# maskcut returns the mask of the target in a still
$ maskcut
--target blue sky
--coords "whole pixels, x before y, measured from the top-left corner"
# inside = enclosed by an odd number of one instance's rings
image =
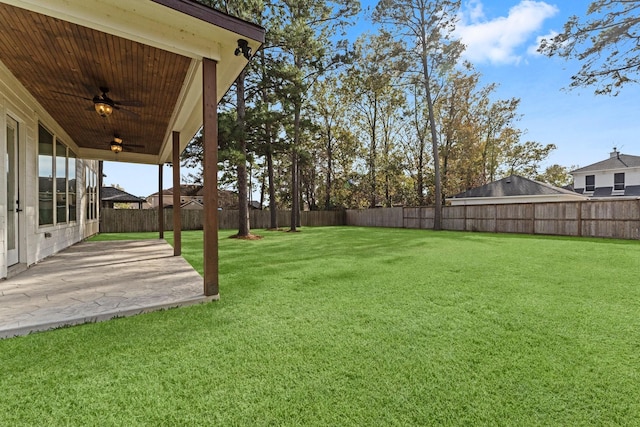
[[[584,166],[607,158],[613,147],[626,154],[640,155],[640,121],[639,113],[640,86],[627,85],[617,97],[593,96],[593,88],[567,90],[571,75],[580,68],[578,63],[538,55],[535,50],[540,38],[560,31],[570,15],[585,16],[590,0],[537,1],[527,0],[463,0],[463,7],[457,29],[459,35],[467,47],[465,56],[483,76],[483,84],[498,83],[499,87],[494,95],[496,99],[521,98],[519,113],[523,115],[517,127],[526,131],[523,139],[557,146],[545,164],[559,164],[565,166]],[[133,195],[144,196],[157,192],[158,166],[123,164],[105,161],[105,185],[117,184]],[[171,169],[165,167],[164,188],[172,187]],[[370,29],[366,22],[361,21],[356,28],[363,31]],[[363,0],[363,7],[376,2]]]
[[[520,113],[524,115],[519,123],[520,128],[527,131],[524,138],[546,144],[553,143],[558,147],[550,155],[547,164],[557,163],[566,166],[583,166],[606,159],[614,146],[626,154],[640,155],[640,142],[637,137],[640,130],[640,121],[636,118],[640,96],[640,87],[630,85],[625,87],[617,97],[595,96],[592,88],[566,90],[571,80],[571,75],[579,69],[579,63],[539,55],[536,50],[540,37],[552,35],[562,30],[563,25],[571,15],[585,16],[590,0],[552,1],[475,0],[465,2],[463,17],[458,27],[463,41],[467,46],[466,56],[483,75],[485,83],[496,82],[500,85],[496,95],[500,98],[516,97],[521,99]]]

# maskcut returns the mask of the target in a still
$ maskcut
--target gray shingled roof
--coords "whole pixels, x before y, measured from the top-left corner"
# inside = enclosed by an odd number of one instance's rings
[[[145,202],[145,200],[124,191],[118,189],[114,187],[101,187],[101,200],[114,202],[121,203],[141,203]]]
[[[540,182],[532,180],[516,175],[511,176],[484,185],[476,188],[471,189],[453,196],[453,198],[490,197],[547,195],[566,194],[576,195],[577,193]]]
[[[592,195],[594,197],[602,197],[611,196],[612,194],[613,187],[609,186],[610,187],[599,187],[595,188],[595,190]]]
[[[195,184],[180,184],[180,196],[189,196],[191,197],[196,196],[203,196],[203,186]],[[163,195],[173,195],[173,187],[163,190]],[[155,192],[148,197],[158,196],[158,192]]]
[[[623,196],[628,197],[640,197],[640,185],[631,185],[629,186],[625,186],[623,195],[616,191],[614,195],[613,187],[610,186],[606,187],[597,187],[591,196],[595,198],[602,197],[619,197]],[[575,190],[582,195],[585,189],[581,188]]]
[[[598,171],[612,169],[618,169],[640,167],[640,156],[629,155],[618,153],[618,156],[613,156],[607,159],[572,171],[571,173]]]

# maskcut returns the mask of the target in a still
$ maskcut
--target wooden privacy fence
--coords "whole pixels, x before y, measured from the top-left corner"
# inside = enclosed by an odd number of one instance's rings
[[[640,239],[640,200],[604,200],[600,201],[587,201],[449,206],[443,208],[442,229],[447,230],[599,237],[630,239]],[[398,207],[360,210],[334,211],[301,211],[301,226],[329,226],[342,225],[426,229],[432,229],[434,222],[434,207]],[[142,210],[101,209],[100,232],[158,232],[158,211],[154,209]],[[183,230],[201,230],[204,211],[183,209],[181,213]],[[219,212],[219,229],[238,229],[238,210],[224,210]],[[253,210],[250,214],[251,229],[264,229],[270,226],[270,212]],[[290,225],[290,211],[278,211],[278,225],[284,228]],[[171,209],[165,209],[165,229],[170,232],[173,226]]]
[[[443,208],[442,228],[446,230],[557,235],[595,237],[605,237],[627,239],[640,239],[640,200],[612,200],[563,202],[448,206]],[[405,208],[384,208],[364,210],[349,210],[346,215],[347,225],[397,227],[423,229],[433,229],[434,221],[434,207],[407,207]]]
[[[158,209],[111,209],[103,208],[100,212],[100,233],[141,232],[158,232]],[[306,211],[301,213],[301,226],[318,226],[345,225],[345,211]],[[204,210],[181,209],[182,230],[202,230]],[[223,210],[218,212],[219,229],[238,229],[238,210]],[[251,229],[264,229],[270,226],[270,211],[252,210],[250,214]],[[164,225],[166,231],[173,231],[173,209],[164,209]],[[278,211],[278,226],[284,228],[289,226],[291,211]]]
[[[405,227],[403,218],[404,216],[404,210],[409,208],[397,207],[392,208],[381,208],[357,210],[346,210],[346,225],[373,227],[384,227],[401,228]]]

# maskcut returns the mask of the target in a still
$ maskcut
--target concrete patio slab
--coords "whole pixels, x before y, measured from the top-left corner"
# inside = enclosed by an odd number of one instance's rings
[[[0,282],[0,339],[63,326],[107,320],[157,310],[211,301],[214,297],[205,297],[203,293],[203,279],[183,257],[173,255],[173,249],[165,240],[148,240],[95,242],[81,242],[33,266],[20,274]]]

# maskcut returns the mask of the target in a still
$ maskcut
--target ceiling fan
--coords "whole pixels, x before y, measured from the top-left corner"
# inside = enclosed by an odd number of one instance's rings
[[[117,154],[118,153],[122,152],[123,150],[130,151],[131,146],[132,147],[140,147],[144,148],[144,145],[130,144],[124,145],[123,140],[118,134],[115,134],[113,140],[109,142],[111,151]]]
[[[123,106],[136,107],[142,107],[143,103],[139,101],[129,100],[115,100],[106,95],[110,92],[108,87],[100,87],[99,89],[101,93],[100,95],[96,95],[92,98],[90,98],[58,91],[52,91],[55,93],[78,98],[93,102],[93,107],[88,109],[94,109],[102,117],[107,117],[111,115],[114,110],[119,110],[134,116],[139,117],[139,115],[132,111],[122,108]]]

